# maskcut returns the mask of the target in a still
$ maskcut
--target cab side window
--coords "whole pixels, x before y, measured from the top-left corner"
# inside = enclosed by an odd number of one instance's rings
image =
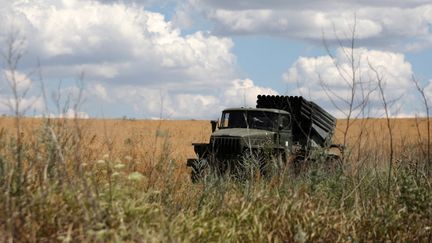
[[[281,118],[281,122],[280,124],[283,130],[289,130],[290,128],[291,123],[291,119],[289,115],[282,115]]]

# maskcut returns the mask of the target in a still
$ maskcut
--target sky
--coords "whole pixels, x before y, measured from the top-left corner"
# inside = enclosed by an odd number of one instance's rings
[[[217,119],[224,108],[245,106],[254,107],[257,94],[282,95],[300,95],[319,104],[336,117],[381,117],[385,114],[383,100],[389,104],[389,114],[394,117],[424,116],[426,112],[422,100],[413,80],[417,81],[429,103],[432,96],[432,6],[431,0],[369,0],[349,1],[331,0],[323,1],[265,0],[142,0],[0,0],[0,46],[2,68],[0,80],[0,114],[11,114],[11,104],[19,100],[22,112],[28,116],[78,117],[157,119]],[[15,69],[10,67],[10,47],[22,55]],[[15,98],[11,81],[16,84]]]

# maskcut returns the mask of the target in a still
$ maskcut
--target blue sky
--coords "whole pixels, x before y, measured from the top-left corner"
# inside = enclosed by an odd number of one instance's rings
[[[218,0],[146,0],[142,1],[124,0],[34,0],[0,0],[0,40],[2,54],[7,50],[7,39],[14,35],[24,40],[22,49],[24,56],[13,78],[4,58],[0,91],[0,114],[9,114],[14,99],[9,84],[12,79],[19,83],[18,92],[24,95],[20,101],[27,115],[73,116],[119,118],[117,117],[180,119],[216,119],[221,109],[238,106],[254,106],[256,94],[302,95],[320,104],[337,117],[346,117],[349,107],[345,102],[351,95],[352,68],[348,53],[352,54],[355,63],[354,102],[358,106],[367,98],[367,105],[354,111],[355,115],[382,117],[384,112],[377,86],[377,73],[384,83],[386,100],[392,101],[391,114],[396,117],[424,115],[420,100],[412,81],[413,75],[418,79],[428,98],[432,96],[432,3],[425,0],[342,1],[338,0],[320,1],[268,0],[240,0],[236,1]],[[350,33],[355,28],[355,49],[349,48]],[[46,92],[42,95],[40,77],[34,73],[41,73]],[[81,89],[82,99],[78,101]],[[327,52],[323,40],[327,42]]]
[[[243,73],[259,84],[266,85],[282,93],[283,95],[288,87],[286,83],[283,82],[282,74],[294,63],[299,56],[308,56],[323,55],[323,47],[315,46],[299,41],[286,39],[278,37],[264,36],[257,36],[239,36],[233,37],[235,44],[233,51],[237,57],[238,63]]]

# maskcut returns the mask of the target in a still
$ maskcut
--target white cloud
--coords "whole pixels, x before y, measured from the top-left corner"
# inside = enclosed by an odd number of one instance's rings
[[[268,95],[276,95],[277,93],[276,91],[269,88],[261,87],[255,85],[252,80],[248,79],[242,80],[238,79],[233,81],[231,85],[224,93],[222,99],[224,106],[233,106],[237,107],[241,106],[248,107],[255,107],[257,95],[261,94]]]
[[[190,2],[197,4],[203,4],[210,7],[234,10],[245,9],[261,9],[265,8],[272,9],[287,9],[285,8],[302,9],[306,8],[315,9],[331,9],[335,7],[342,7],[347,8],[355,6],[364,6],[389,7],[399,6],[400,7],[415,7],[430,3],[430,0],[383,0],[379,1],[373,0],[362,0],[350,1],[350,2],[338,0],[316,1],[307,1],[285,0],[269,0],[265,1],[259,0],[239,0],[235,1],[225,0],[191,0]]]
[[[353,20],[356,14],[356,38],[369,44],[394,49],[402,47],[408,49],[425,47],[430,46],[432,33],[430,27],[432,23],[432,3],[426,0],[410,1],[343,1],[339,0],[323,1],[286,1],[280,0],[262,1],[256,0],[248,1],[244,0],[236,1],[196,0],[189,0],[189,4],[200,11],[214,24],[217,31],[226,34],[259,34],[311,40],[321,42],[324,33],[326,39],[333,40],[336,34],[340,39],[349,39]]]
[[[64,112],[59,114],[49,113],[50,114],[37,115],[34,117],[41,118],[60,118],[73,119],[77,118],[78,119],[89,119],[90,117],[87,113],[80,111],[75,111],[74,109],[70,108],[66,111]]]
[[[110,102],[113,100],[109,97],[107,89],[100,83],[95,83],[86,89],[88,94],[88,95],[93,96],[98,99],[102,101]]]
[[[111,0],[89,1],[82,0],[66,1],[46,0],[26,1],[22,0],[12,1],[0,0],[0,28],[8,30],[13,24],[27,39],[28,54],[40,58],[46,83],[70,78],[83,71],[87,85],[86,93],[96,105],[105,102],[114,105],[121,104],[125,107],[132,107],[138,116],[157,117],[162,112],[165,118],[213,118],[223,108],[230,106],[254,106],[257,93],[276,94],[275,90],[255,85],[252,80],[238,76],[236,58],[232,51],[234,44],[232,40],[203,31],[183,34],[177,26],[192,26],[196,16],[192,16],[197,10],[214,23],[216,29],[222,33],[247,34],[263,34],[318,41],[322,40],[322,31],[329,38],[334,38],[333,27],[339,37],[343,38],[353,19],[353,13],[357,13],[357,38],[361,41],[367,41],[390,48],[406,40],[406,49],[417,50],[431,46],[432,3],[421,0],[411,1],[374,1],[366,0],[351,2],[334,0],[322,2],[306,2],[276,0],[262,1],[191,0],[178,4],[173,22],[166,20],[164,15],[146,10],[142,6],[153,4],[153,0],[146,1],[143,5],[134,1]],[[317,80],[318,73],[329,87],[342,97],[346,98],[349,92],[335,67],[334,61],[344,69],[350,68],[340,49],[333,60],[328,56],[314,57],[300,57],[284,75],[284,79],[293,87],[292,94],[302,93],[306,96],[321,100],[330,108],[328,98]],[[405,95],[410,86],[411,67],[402,54],[390,51],[375,51],[359,47],[354,54],[362,60],[359,71],[362,80],[371,80],[374,75],[367,66],[368,61],[385,75],[386,89],[391,99]],[[22,88],[32,81],[22,75]],[[4,41],[5,33],[0,33],[0,42]],[[379,99],[375,95],[372,100],[378,105]]]
[[[68,118],[70,119],[72,118],[87,119],[91,117],[86,113],[81,111],[75,111],[74,109],[70,108],[64,113],[56,115],[51,114],[50,117],[53,118]]]
[[[41,0],[33,1],[21,1],[5,4],[0,13],[0,27],[15,26],[27,40],[28,56],[40,58],[46,86],[57,91],[57,80],[64,80],[68,88],[61,90],[63,99],[76,99],[76,89],[70,88],[72,78],[83,71],[87,100],[95,107],[106,102],[113,106],[130,107],[138,116],[157,117],[162,111],[166,118],[185,118],[210,117],[218,114],[223,107],[241,105],[246,101],[253,106],[256,94],[261,92],[276,93],[273,90],[256,86],[250,79],[240,80],[235,56],[232,52],[233,42],[230,38],[219,37],[203,30],[183,35],[180,29],[161,14],[145,10],[142,5],[131,1],[87,1],[83,0],[67,1]],[[182,25],[188,25],[188,15],[176,15],[176,21]],[[0,33],[0,39],[6,37],[8,33]],[[188,10],[189,5],[184,5],[183,12]],[[64,115],[70,114],[69,110]]]
[[[44,108],[44,104],[43,99],[39,96],[31,92],[33,84],[33,80],[26,74],[17,70],[2,70],[0,78],[0,114],[13,114],[18,111],[21,115],[25,115],[31,112],[41,112]]]
[[[365,95],[371,92],[370,99],[370,113],[365,115],[378,116],[383,116],[381,100],[377,87],[377,79],[376,74],[371,68],[376,69],[382,79],[385,95],[387,102],[392,103],[395,99],[403,106],[399,107],[393,106],[392,109],[393,115],[404,113],[411,113],[414,98],[412,97],[413,85],[411,79],[413,72],[410,63],[406,61],[404,55],[399,53],[371,50],[363,48],[354,49],[355,77],[356,83],[355,87],[354,106],[361,104]],[[329,109],[338,117],[346,117],[349,105],[347,102],[351,99],[352,92],[352,81],[353,75],[351,66],[350,53],[346,54],[342,48],[339,48],[333,58],[328,56],[312,57],[300,57],[289,69],[283,76],[284,80],[293,88],[289,94],[295,95],[299,94],[323,104]],[[334,101],[339,110],[330,101]],[[401,100],[409,101],[411,102],[401,102]]]
[[[302,83],[312,79],[315,80],[319,77],[325,81],[331,87],[336,88],[345,82],[341,76],[348,80],[352,80],[351,65],[351,61],[346,55],[345,51],[351,51],[348,49],[338,48],[335,55],[334,59],[329,56],[309,57],[300,57],[284,75],[284,79],[290,83]],[[405,88],[411,84],[410,80],[412,73],[412,69],[410,63],[406,61],[404,55],[400,53],[373,50],[369,50],[364,48],[354,49],[354,56],[355,64],[358,68],[357,73],[362,75],[361,79],[365,81],[373,79],[375,75],[369,65],[370,63],[372,67],[385,70],[387,82],[390,88]],[[346,70],[339,74],[336,64],[342,70]]]
[[[10,71],[12,70],[4,70],[3,72],[5,84],[3,85],[7,85],[9,89],[15,89],[20,95],[23,91],[24,92],[30,88],[32,84],[32,81],[27,75],[16,70]]]
[[[334,39],[333,33],[336,29],[336,34],[342,38],[344,38],[347,31],[352,24],[353,12],[348,11],[343,13],[337,12],[323,12],[307,10],[308,11],[297,11],[289,10],[285,11],[264,9],[235,11],[219,9],[211,12],[208,16],[217,23],[217,27],[220,32],[225,32],[239,34],[261,34],[290,37],[305,39],[310,39],[321,40],[323,32],[329,34],[326,38]],[[357,18],[357,38],[364,39],[377,36],[382,32],[383,28],[380,24],[366,18]]]
[[[19,101],[19,113],[22,115],[27,115],[33,113],[39,113],[43,111],[44,109],[44,103],[42,98],[38,96],[28,96],[30,97],[20,98]],[[4,96],[0,96],[0,114],[15,114],[16,110],[16,100],[13,98],[6,96],[2,95]]]
[[[254,107],[256,104],[256,96],[259,94],[277,94],[277,92],[271,89],[255,85],[252,80],[248,79],[241,80],[237,79],[231,81],[229,85],[222,89],[220,94],[210,94],[206,95],[189,92],[177,92],[153,89],[144,87],[120,86],[115,89],[111,89],[103,87],[100,88],[109,92],[106,95],[110,97],[112,102],[119,104],[130,104],[137,115],[145,115],[149,118],[181,118],[188,119],[192,118],[209,119],[217,118],[222,109],[229,107],[238,107],[243,106]]]
[[[218,85],[232,78],[235,73],[236,60],[231,51],[233,44],[230,39],[217,37],[203,32],[198,32],[185,36],[159,13],[147,11],[138,5],[119,2],[115,2],[108,4],[92,1],[57,1],[18,1],[8,5],[5,10],[1,12],[1,17],[9,21],[0,23],[1,28],[13,24],[28,38],[28,51],[41,58],[46,77],[72,77],[80,70],[84,70],[87,78],[96,80],[101,79],[115,83],[144,85],[180,87],[190,84],[199,85],[205,87]]]

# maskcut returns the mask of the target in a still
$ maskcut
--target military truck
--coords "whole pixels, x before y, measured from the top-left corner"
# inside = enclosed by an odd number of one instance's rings
[[[330,143],[336,124],[336,119],[330,114],[313,102],[307,100],[300,96],[280,96],[258,95],[256,108],[232,108],[223,110],[220,121],[212,121],[212,132],[209,143],[193,143],[194,148],[197,158],[188,159],[187,166],[192,167],[191,178],[193,182],[198,181],[211,171],[217,174],[223,174],[229,171],[237,171],[247,166],[248,158],[254,157],[258,163],[261,170],[265,171],[265,167],[272,163],[284,164],[288,162],[295,163],[300,163],[308,158],[312,151],[324,148],[336,147]]]

